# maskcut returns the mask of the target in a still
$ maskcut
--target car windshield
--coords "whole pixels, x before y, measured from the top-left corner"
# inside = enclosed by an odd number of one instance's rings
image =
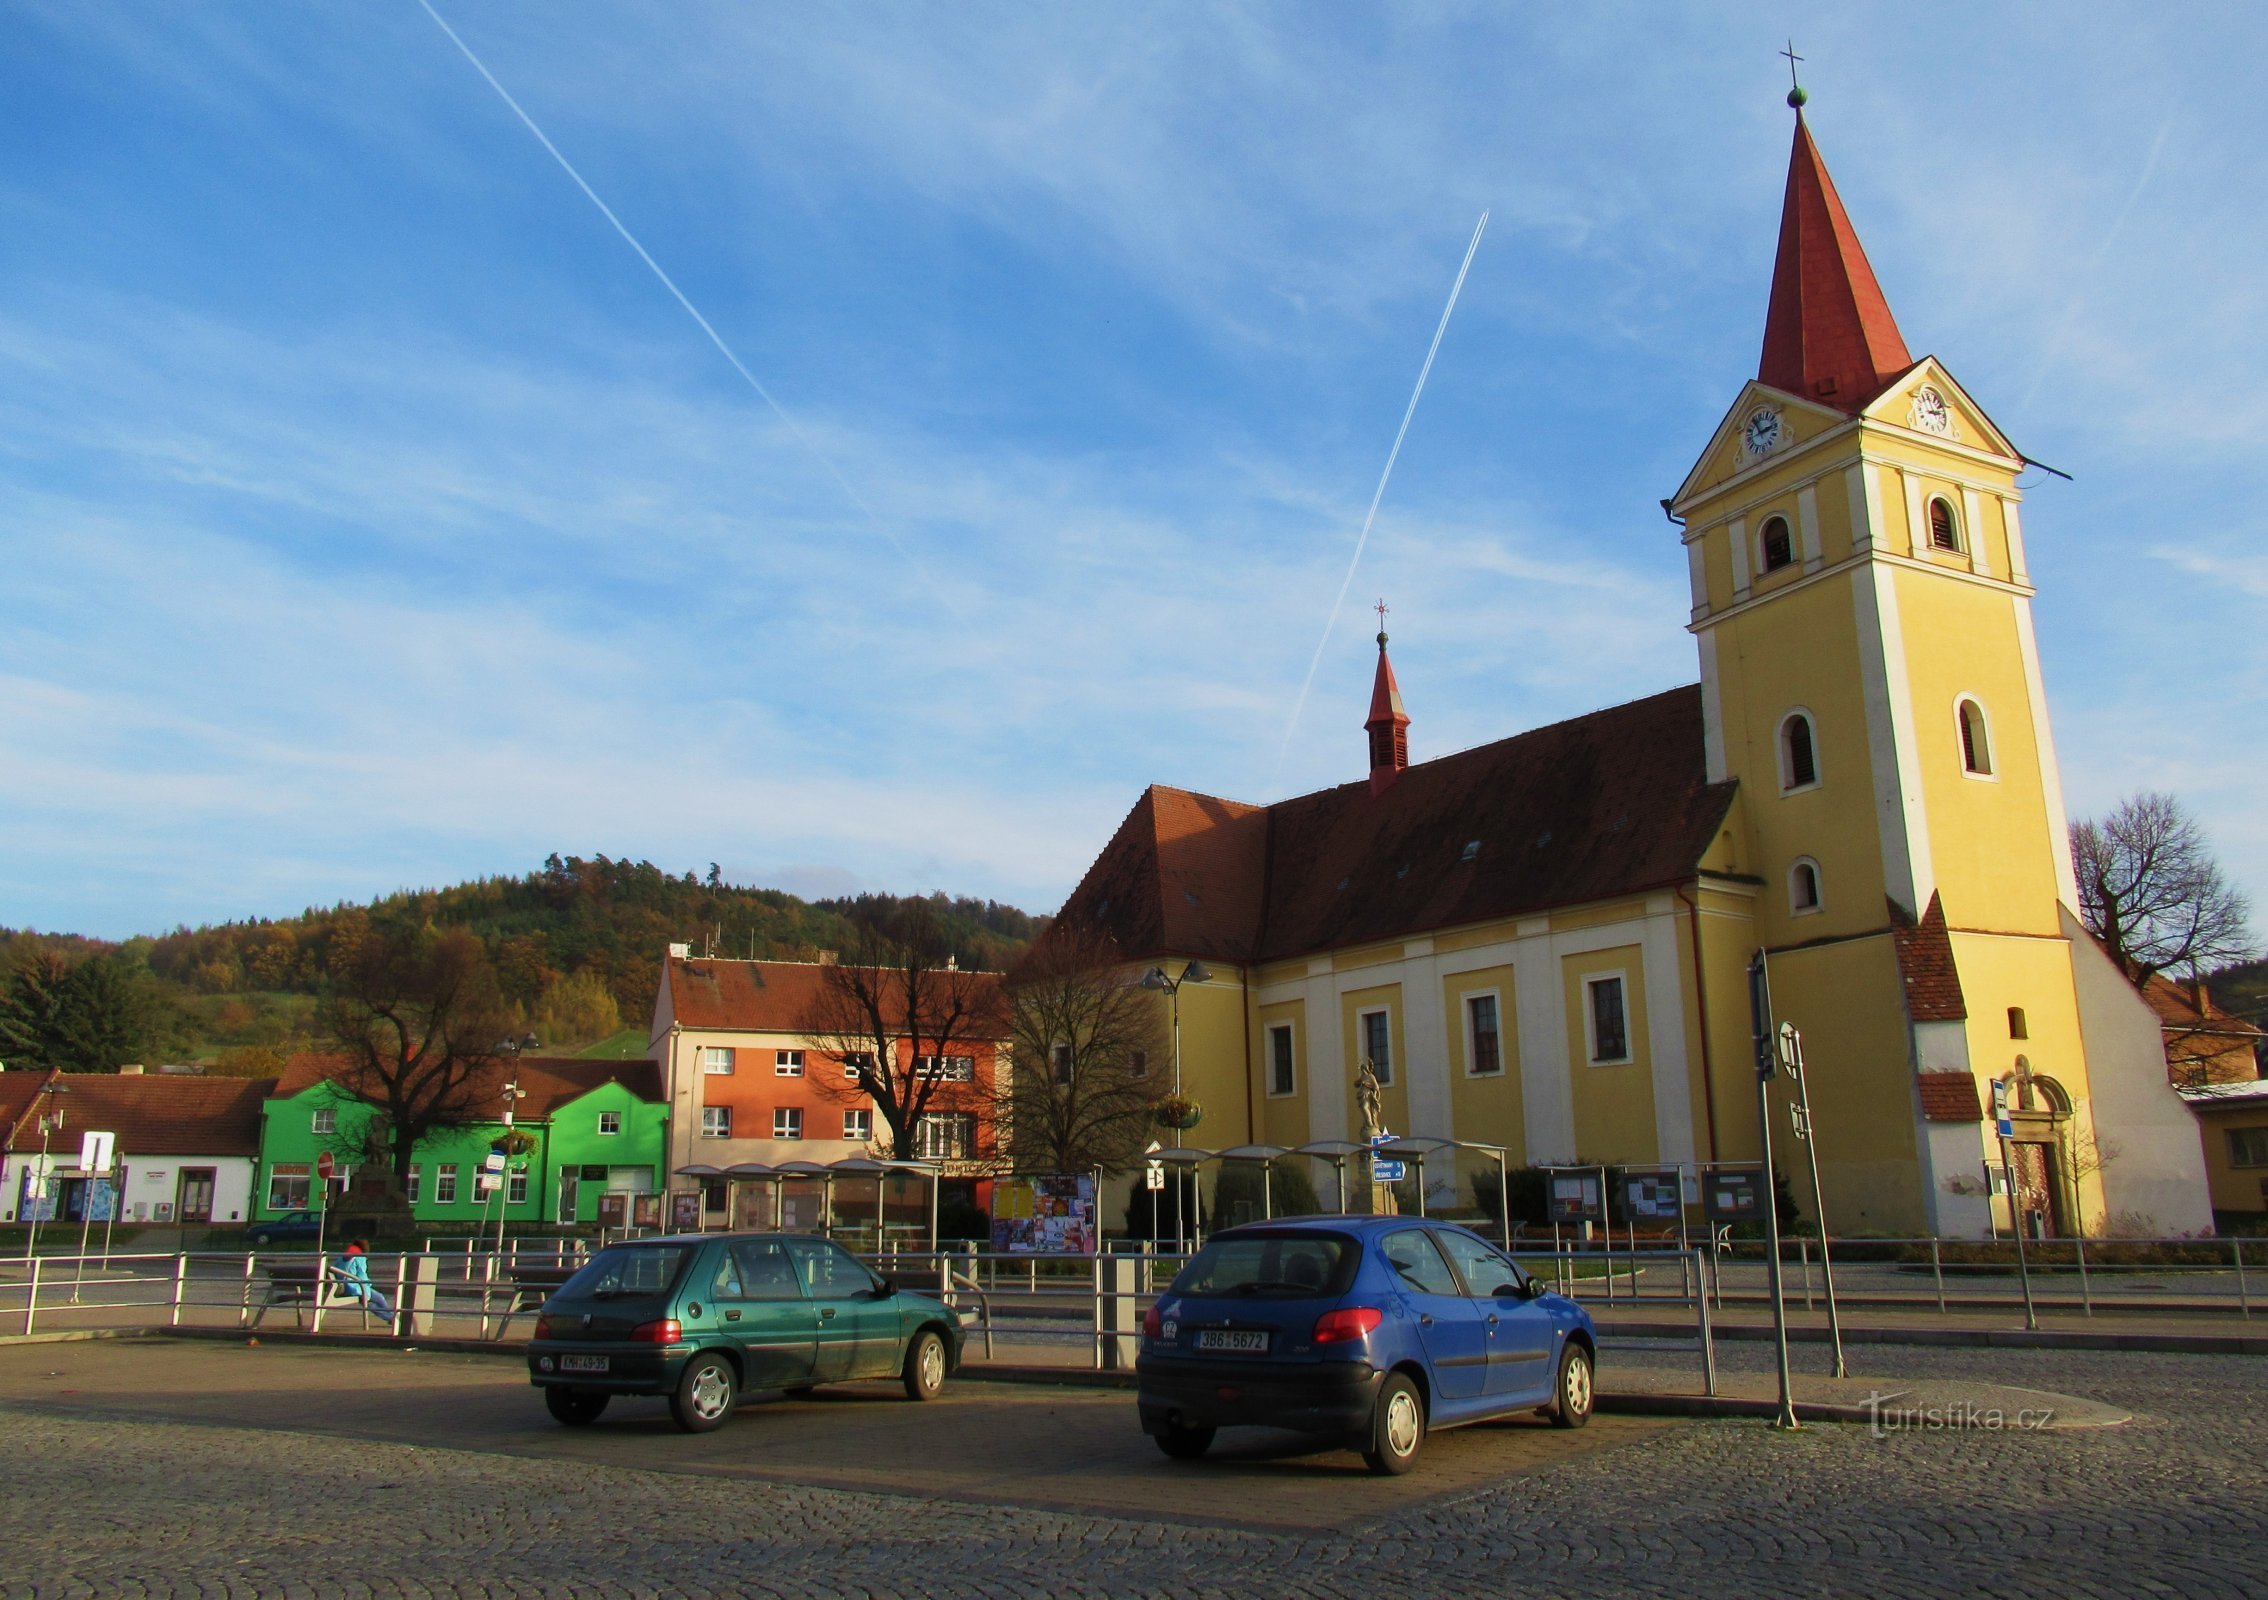
[[[559,1299],[598,1299],[662,1296],[673,1286],[694,1246],[685,1244],[619,1245],[607,1248],[577,1272],[559,1291]]]
[[[1337,1298],[1351,1285],[1358,1252],[1354,1241],[1343,1236],[1302,1231],[1271,1234],[1240,1234],[1213,1239],[1175,1278],[1169,1292],[1181,1296],[1224,1297]]]

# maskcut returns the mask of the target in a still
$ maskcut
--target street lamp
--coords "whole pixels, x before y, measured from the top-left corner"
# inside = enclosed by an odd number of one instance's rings
[[[38,1170],[39,1196],[33,1206],[26,1258],[28,1264],[35,1253],[41,1215],[47,1203],[49,1141],[51,1130],[60,1130],[64,1124],[64,1109],[52,1098],[72,1092],[59,1079],[52,1076],[37,1092],[45,1108],[40,1117],[41,1144]]]
[[[1178,1017],[1178,991],[1184,983],[1205,983],[1211,976],[1210,970],[1194,959],[1187,963],[1178,978],[1169,976],[1162,966],[1153,966],[1140,981],[1144,989],[1166,991],[1171,999],[1174,1067],[1174,1093],[1178,1098],[1182,1092],[1180,1037]]]
[[[496,1175],[498,1190],[498,1218],[495,1250],[498,1255],[502,1252],[508,1205],[510,1163],[512,1156],[511,1146],[516,1102],[529,1093],[520,1087],[516,1075],[501,1088],[503,1104],[502,1123],[504,1129],[505,1165]]]

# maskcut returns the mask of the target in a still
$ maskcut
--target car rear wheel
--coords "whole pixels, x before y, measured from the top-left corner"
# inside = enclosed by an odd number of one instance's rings
[[[1595,1399],[1592,1361],[1587,1351],[1571,1339],[1565,1346],[1560,1360],[1553,1403],[1546,1411],[1553,1425],[1562,1428],[1581,1428],[1589,1420]]]
[[[1425,1408],[1417,1387],[1406,1373],[1390,1373],[1379,1391],[1373,1414],[1370,1443],[1363,1456],[1372,1472],[1382,1475],[1396,1475],[1407,1472],[1414,1464],[1422,1447],[1426,1430]]]
[[[1166,1455],[1176,1460],[1194,1460],[1200,1458],[1208,1451],[1216,1436],[1216,1430],[1211,1427],[1187,1427],[1170,1423],[1164,1430],[1155,1435],[1158,1446]]]
[[[544,1391],[547,1409],[558,1422],[570,1426],[586,1426],[594,1423],[607,1408],[610,1396],[605,1393],[548,1386]]]
[[[695,1432],[715,1430],[730,1418],[736,1398],[736,1380],[730,1363],[718,1354],[700,1354],[690,1360],[671,1400],[673,1415],[681,1428]]]
[[[943,1339],[934,1330],[924,1330],[916,1335],[907,1352],[902,1375],[905,1391],[910,1399],[920,1402],[934,1400],[941,1393],[946,1377],[946,1354]]]

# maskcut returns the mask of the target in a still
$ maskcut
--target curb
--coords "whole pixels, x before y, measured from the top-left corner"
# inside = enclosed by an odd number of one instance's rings
[[[1845,1327],[1841,1331],[1843,1342],[1936,1347],[2051,1349],[2268,1356],[2268,1335],[1955,1328]],[[1691,1323],[1602,1323],[1598,1325],[1602,1345],[1621,1339],[1659,1339],[1691,1342],[1697,1336]],[[1770,1342],[1775,1337],[1772,1327],[1720,1323],[1712,1329],[1715,1340]],[[1790,1343],[1825,1343],[1829,1337],[1825,1328],[1791,1327],[1788,1331]]]
[[[78,1342],[98,1340],[131,1339],[145,1337],[147,1330],[135,1329],[79,1329],[75,1330],[61,1330],[43,1333],[0,1335],[0,1347]]]
[[[404,1338],[372,1333],[318,1333],[301,1330],[264,1331],[256,1329],[181,1326],[125,1332],[117,1336],[171,1338],[237,1343],[256,1341],[263,1344],[392,1351],[403,1353],[447,1353],[498,1356],[518,1360],[525,1359],[525,1343],[451,1338]]]

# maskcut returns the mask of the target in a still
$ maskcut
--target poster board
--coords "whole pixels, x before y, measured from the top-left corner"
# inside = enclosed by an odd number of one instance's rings
[[[1713,1222],[1761,1221],[1764,1215],[1761,1167],[1709,1169],[1703,1175],[1703,1198],[1705,1215]]]
[[[672,1191],[669,1196],[670,1230],[674,1233],[699,1232],[701,1225],[701,1192],[697,1189]]]
[[[1596,1222],[1605,1220],[1603,1173],[1595,1169],[1568,1170],[1547,1168],[1546,1193],[1547,1217],[1556,1224]]]
[[[626,1192],[610,1191],[601,1193],[597,1200],[597,1222],[600,1227],[611,1230],[623,1229],[629,1226],[631,1196]]]
[[[659,1192],[635,1192],[630,1196],[632,1203],[632,1225],[639,1228],[659,1229],[662,1225],[663,1197]]]
[[[994,1249],[1001,1252],[1060,1254],[1093,1254],[1098,1247],[1095,1186],[1092,1174],[1012,1177],[994,1181],[992,1197],[992,1240]]]
[[[1674,1168],[1628,1168],[1621,1173],[1626,1218],[1636,1222],[1676,1223],[1681,1219],[1683,1207],[1680,1172]]]

